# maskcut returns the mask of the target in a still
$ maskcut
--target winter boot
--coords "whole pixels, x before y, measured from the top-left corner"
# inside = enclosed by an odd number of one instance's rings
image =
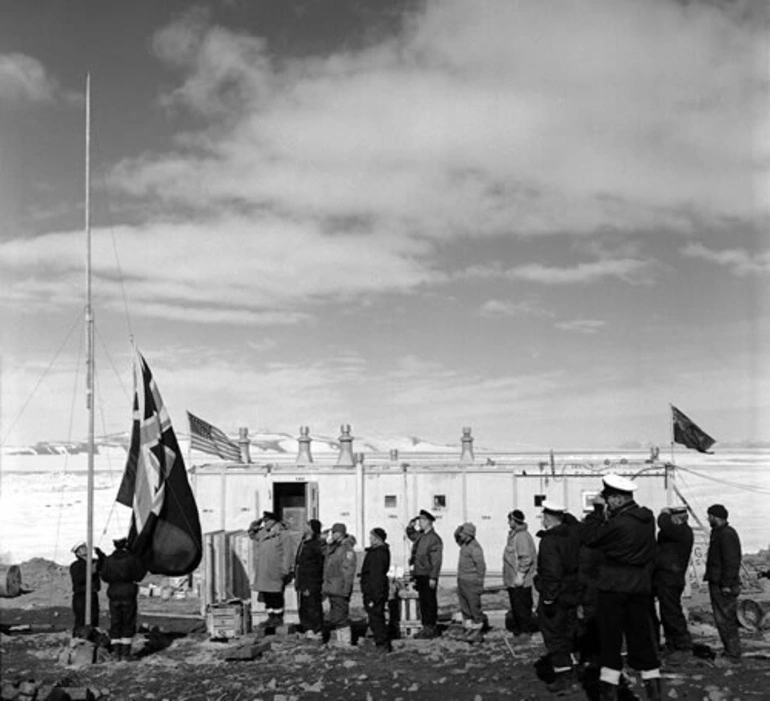
[[[548,683],[545,687],[551,692],[558,696],[564,696],[572,691],[574,683],[574,674],[572,669],[556,673],[554,680]]]
[[[662,681],[660,677],[644,680],[644,687],[648,701],[662,701]]]
[[[471,628],[465,636],[464,639],[465,642],[472,644],[482,643],[484,640],[484,636],[481,628]]]
[[[600,681],[599,689],[600,693],[600,701],[618,701],[618,687],[615,685],[604,681]]]

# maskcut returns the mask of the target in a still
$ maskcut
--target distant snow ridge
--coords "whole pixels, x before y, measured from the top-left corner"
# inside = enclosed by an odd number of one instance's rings
[[[393,436],[379,435],[366,437],[354,435],[353,451],[365,453],[386,453],[393,449],[407,453],[445,453],[460,452],[460,444],[453,445],[439,444],[414,436]],[[15,446],[2,446],[2,454],[7,455],[86,455],[88,450],[87,441],[39,441],[31,445]],[[298,440],[288,433],[277,433],[262,431],[249,435],[252,454],[292,456],[298,454]],[[128,448],[130,438],[129,433],[97,437],[95,441],[96,454],[124,458]],[[311,435],[311,450],[313,454],[338,453],[340,446],[338,438],[321,435]],[[189,449],[189,434],[177,432],[177,437],[181,448],[186,455]],[[238,436],[230,436],[231,440],[237,443]]]

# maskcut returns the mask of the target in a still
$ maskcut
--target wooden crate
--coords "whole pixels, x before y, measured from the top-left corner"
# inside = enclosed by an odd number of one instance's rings
[[[250,602],[238,601],[210,604],[207,610],[207,627],[210,638],[215,639],[226,639],[239,637],[251,632],[251,610]]]
[[[400,636],[402,639],[407,638],[413,638],[417,632],[418,632],[422,629],[422,625],[418,620],[417,622],[413,621],[404,622],[402,621],[399,625]]]

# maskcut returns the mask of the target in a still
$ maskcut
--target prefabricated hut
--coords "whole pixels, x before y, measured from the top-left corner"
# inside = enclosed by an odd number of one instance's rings
[[[368,545],[368,533],[375,525],[386,529],[396,573],[407,573],[411,545],[405,534],[407,523],[423,508],[436,515],[435,528],[444,541],[442,580],[452,580],[456,575],[458,548],[452,536],[457,525],[471,520],[477,527],[477,538],[484,549],[488,568],[487,583],[499,582],[502,574],[502,554],[508,534],[507,514],[516,507],[524,512],[533,535],[540,529],[539,506],[545,498],[558,500],[579,518],[592,507],[592,499],[601,489],[601,475],[612,471],[637,480],[636,500],[656,512],[675,500],[673,466],[659,460],[655,450],[649,457],[626,458],[606,454],[549,456],[531,454],[475,453],[470,427],[462,430],[461,449],[454,453],[354,453],[350,426],[341,426],[338,456],[315,461],[312,455],[308,427],[300,427],[298,455],[273,457],[269,462],[251,462],[247,430],[241,429],[242,461],[194,465],[190,472],[206,540],[206,561],[203,586],[208,601],[247,596],[253,556],[245,529],[266,509],[275,512],[296,535],[297,541],[306,520],[317,517],[327,529],[335,522],[344,522],[361,550]]]

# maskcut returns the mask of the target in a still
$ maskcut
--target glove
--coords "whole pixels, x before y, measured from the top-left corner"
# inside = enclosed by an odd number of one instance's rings
[[[430,579],[429,581],[429,585],[431,589],[436,589],[437,585],[437,580],[435,579]]]
[[[555,615],[556,609],[554,601],[541,601],[541,608],[546,618],[551,618]]]
[[[294,578],[294,574],[293,573],[289,573],[283,576],[283,583],[284,585],[288,585]]]

